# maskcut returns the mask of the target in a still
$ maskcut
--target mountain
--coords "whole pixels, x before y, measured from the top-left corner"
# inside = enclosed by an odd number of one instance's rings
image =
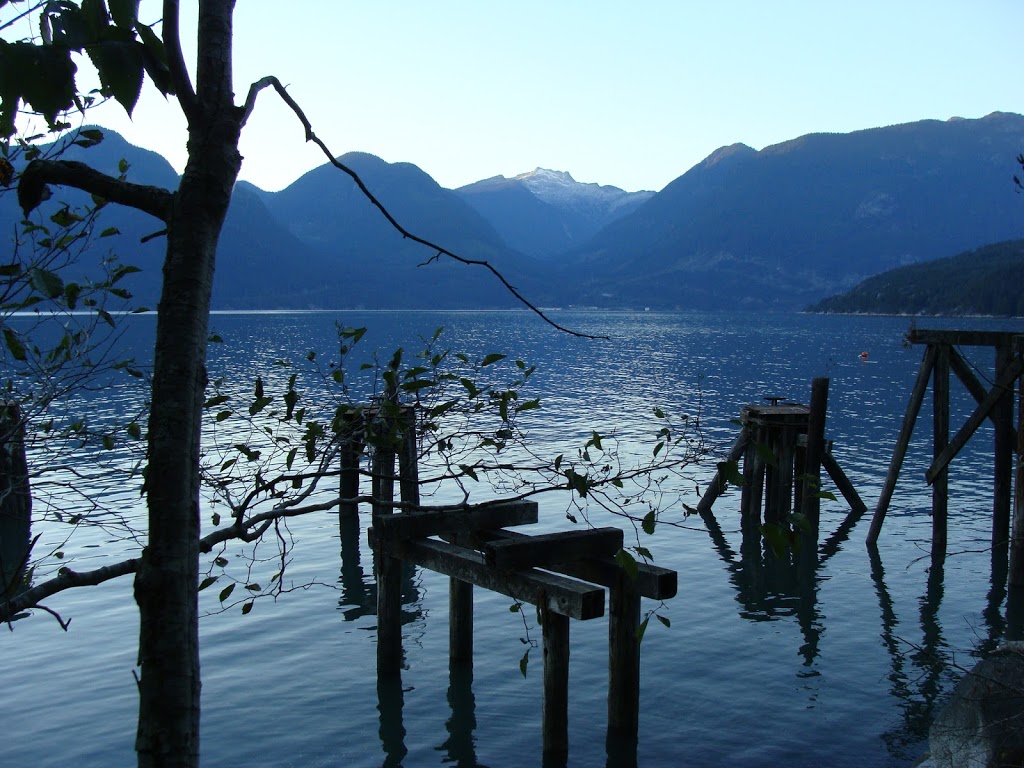
[[[990,245],[946,258],[891,270],[864,281],[848,292],[828,298],[808,308],[808,312],[913,315],[984,315],[1014,317],[1024,317],[1024,240],[1014,240]]]
[[[585,242],[607,225],[631,213],[655,193],[648,191],[628,193],[618,187],[576,182],[569,173],[538,168],[510,179],[503,176],[497,176],[455,189],[456,193],[476,210],[490,223],[509,246],[531,256],[548,259]]]
[[[516,301],[485,267],[458,263],[447,257],[435,259],[436,251],[402,236],[358,188],[348,175],[327,163],[311,171],[280,192],[265,197],[270,213],[331,266],[323,278],[332,284],[334,293],[321,299],[324,306],[425,307],[462,308],[516,306]],[[366,153],[349,153],[339,160],[358,174],[373,194],[405,230],[467,259],[488,262],[537,302],[552,295],[542,265],[509,247],[481,215],[452,191],[441,188],[428,174],[410,163],[391,164]]]
[[[1014,189],[1015,159],[1024,147],[1024,116],[995,113],[979,120],[926,121],[843,134],[813,134],[757,151],[740,144],[722,148],[673,182],[629,216],[611,224],[588,243],[563,257],[570,275],[579,282],[581,303],[616,306],[641,304],[661,307],[793,309],[854,285],[869,276],[894,267],[944,257],[980,245],[1024,236],[1024,204]]]

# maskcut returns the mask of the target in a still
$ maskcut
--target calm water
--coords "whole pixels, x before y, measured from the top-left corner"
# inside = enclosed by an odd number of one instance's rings
[[[672,628],[653,624],[643,640],[639,766],[907,766],[924,751],[927,724],[958,676],[1003,636],[1005,604],[990,578],[991,431],[986,424],[952,465],[949,552],[943,570],[929,567],[930,491],[923,481],[932,439],[925,406],[874,558],[863,544],[871,514],[845,529],[846,504],[826,502],[822,513],[823,560],[813,583],[800,588],[789,573],[741,547],[736,493],[714,505],[722,536],[711,537],[699,520],[644,538],[658,564],[679,570],[679,593],[664,609]],[[290,524],[295,546],[290,579],[314,586],[256,604],[251,614],[217,613],[215,589],[203,592],[203,762],[204,766],[539,766],[541,653],[534,649],[526,677],[519,672],[525,626],[507,598],[477,591],[473,682],[450,680],[447,665],[447,579],[425,571],[413,574],[407,589],[406,660],[401,692],[376,689],[372,576],[367,548],[342,566],[337,517],[322,513]],[[923,350],[902,346],[907,319],[784,315],[556,313],[559,322],[612,339],[593,342],[560,335],[526,313],[365,313],[215,315],[212,325],[226,340],[212,352],[211,377],[264,370],[273,379],[273,360],[331,348],[335,320],[371,329],[361,346],[389,351],[445,326],[445,346],[477,356],[500,350],[539,366],[531,391],[544,400],[528,431],[543,453],[573,450],[592,429],[629,438],[648,431],[652,404],[700,416],[707,441],[727,447],[741,406],[771,394],[806,402],[813,376],[831,377],[828,429],[835,455],[873,512]],[[138,621],[128,579],[55,597],[47,605],[73,621],[67,633],[41,611],[3,635],[0,650],[5,695],[3,766],[103,767],[132,764],[136,694],[133,676]],[[571,624],[570,766],[605,766],[607,620]],[[38,551],[62,550],[81,569],[112,561],[123,549],[115,523],[66,543],[67,526],[37,522]],[[94,417],[130,413],[138,405],[137,392],[113,388],[88,402]],[[565,529],[564,504],[553,498],[541,506],[541,529]],[[110,491],[129,517],[141,511],[136,487]],[[954,380],[954,431],[973,407]],[[142,342],[152,331],[153,317],[139,316],[125,343]],[[984,376],[991,371],[990,351],[966,351]],[[990,321],[959,321],[959,327],[1014,327]],[[712,465],[694,469],[695,482],[707,482]],[[594,524],[624,524],[595,513]],[[690,504],[698,499],[688,487],[678,489]],[[949,321],[927,321],[925,327],[954,327]],[[541,634],[529,611],[532,638]]]

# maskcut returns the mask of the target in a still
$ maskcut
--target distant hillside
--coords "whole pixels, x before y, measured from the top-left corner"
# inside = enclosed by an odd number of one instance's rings
[[[677,179],[631,215],[609,226],[589,243],[563,258],[580,281],[581,302],[607,306],[630,304],[686,308],[736,307],[794,309],[848,288],[883,270],[942,257],[984,244],[1024,237],[1024,207],[1011,179],[1019,169],[1014,158],[1024,150],[1024,116],[996,113],[977,120],[926,121],[843,134],[812,134],[758,151],[740,144],[721,149]]]
[[[1024,317],[1024,240],[1015,240],[995,244],[936,261],[891,270],[866,280],[848,292],[821,301],[808,308],[808,312],[925,315],[980,315]]]

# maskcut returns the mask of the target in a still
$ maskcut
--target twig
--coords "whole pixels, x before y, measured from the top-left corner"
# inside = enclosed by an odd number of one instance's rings
[[[256,96],[267,87],[272,87],[289,107],[303,125],[307,141],[316,144],[322,151],[332,165],[350,176],[363,194],[380,212],[392,226],[397,231],[405,238],[422,245],[436,252],[427,262],[433,261],[443,255],[463,264],[481,266],[491,272],[518,301],[553,327],[562,332],[581,338],[606,340],[610,337],[587,334],[567,328],[555,322],[539,308],[527,299],[492,265],[487,261],[462,257],[430,241],[420,237],[406,230],[371,192],[356,172],[336,159],[324,142],[314,133],[311,124],[301,108],[275,76],[267,76],[251,85],[243,110],[242,126],[254,110]]]

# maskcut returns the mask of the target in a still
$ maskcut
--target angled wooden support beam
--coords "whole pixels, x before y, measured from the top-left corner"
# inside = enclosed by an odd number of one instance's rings
[[[480,553],[437,540],[414,540],[397,541],[389,548],[401,558],[451,577],[504,594],[516,600],[533,604],[545,610],[581,620],[599,618],[604,615],[604,588],[535,569],[516,571],[499,571],[488,565]]]
[[[984,386],[976,377],[968,364],[955,348],[950,348],[950,367],[978,405],[983,404],[990,392]],[[1004,437],[1011,445],[1015,437],[1012,423],[1007,427],[1001,424],[995,412],[990,412],[989,417],[997,431],[1003,429],[1007,432]],[[1001,366],[997,363],[996,373],[998,377]],[[1008,394],[1012,403],[1012,391]]]
[[[374,525],[382,537],[389,540],[395,539],[423,538],[442,534],[532,524],[538,522],[538,503],[533,501],[487,503],[473,506],[441,507],[385,516],[375,520]]]
[[[872,521],[866,541],[867,545],[874,545],[877,541],[883,521],[893,494],[898,477],[927,388],[928,382],[935,364],[936,352],[934,346],[929,345],[926,349],[902,424],[901,429],[879,500]]]
[[[711,510],[712,506],[719,496],[724,492],[728,484],[720,463],[714,478],[697,505],[698,512],[703,514]],[[748,428],[744,426],[735,440],[723,463],[734,462],[738,461],[743,454],[750,439]]]
[[[612,556],[622,549],[624,538],[621,529],[609,527],[596,529],[569,531],[529,536],[521,538],[497,540],[486,543],[481,549],[488,563],[500,569],[518,569],[534,567],[547,568],[557,564],[573,562],[581,559]]]
[[[936,457],[926,473],[928,483],[934,483],[939,474],[948,467],[949,463],[959,452],[982,423],[991,416],[997,404],[1008,394],[1012,397],[1013,385],[1024,367],[1020,358],[1016,358],[1009,363],[985,397],[954,437]]]
[[[859,495],[854,486],[830,452],[825,452],[822,456],[822,464],[853,512],[863,514],[867,509],[866,505]]]
[[[602,557],[571,563],[562,563],[551,566],[548,570],[608,588],[616,587],[623,572],[622,566],[612,557]],[[657,600],[669,600],[677,594],[678,576],[676,571],[648,563],[639,562],[635,583],[637,591],[641,596]],[[518,532],[501,530],[478,532],[477,537],[486,541],[528,539],[528,535]]]

